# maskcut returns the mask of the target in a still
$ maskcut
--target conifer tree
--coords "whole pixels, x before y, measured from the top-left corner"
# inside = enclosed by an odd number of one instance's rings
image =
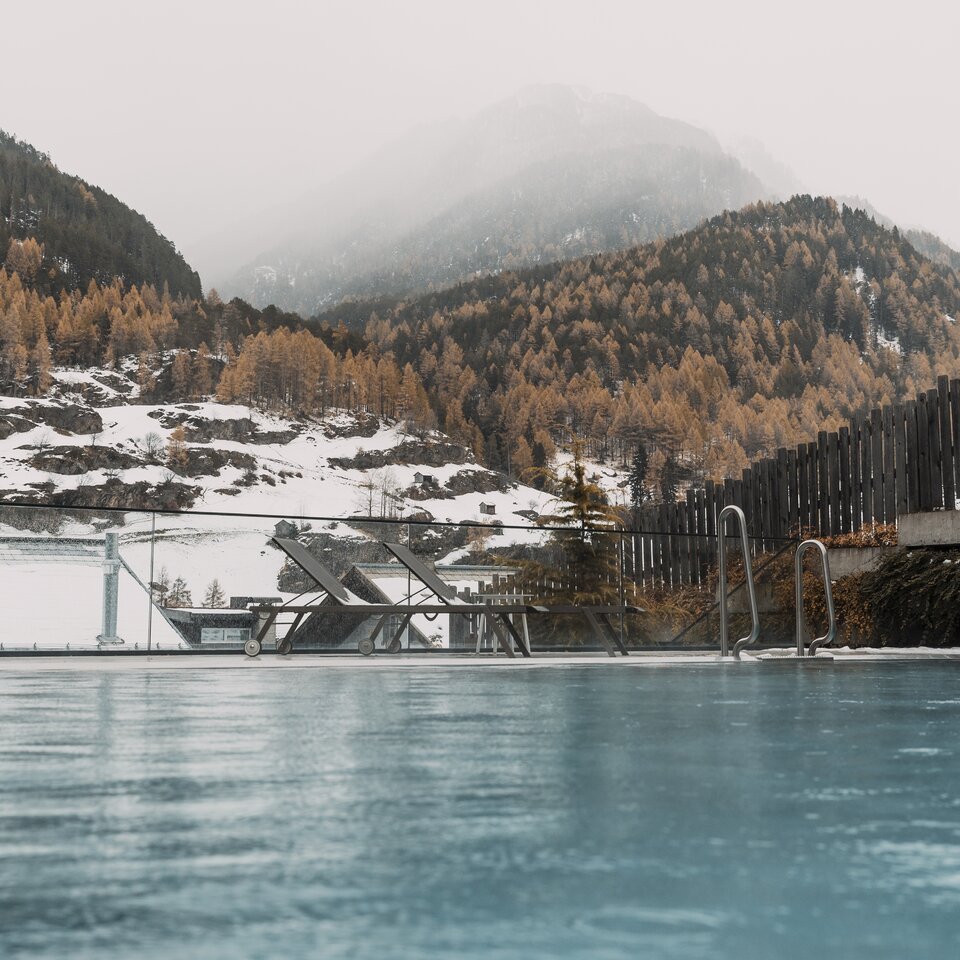
[[[676,501],[678,496],[680,480],[680,470],[679,465],[672,451],[666,455],[661,472],[660,483],[661,498],[666,503],[672,503]]]
[[[220,608],[226,606],[226,598],[218,579],[214,578],[208,586],[205,592],[203,606],[211,608]]]
[[[166,596],[164,606],[171,608],[177,608],[190,607],[192,604],[192,596],[186,582],[183,578],[178,576],[172,582]]]
[[[632,459],[629,475],[629,481],[631,496],[631,505],[637,507],[647,499],[645,484],[649,458],[645,444],[641,439],[638,443]]]
[[[614,533],[620,520],[616,512],[608,503],[606,495],[601,488],[586,478],[586,470],[579,447],[574,449],[574,458],[558,485],[557,506],[554,513],[540,518],[541,525],[560,527],[550,535],[562,558],[561,580],[565,585],[560,594],[564,601],[577,604],[598,604],[616,602],[618,595],[618,543]]]

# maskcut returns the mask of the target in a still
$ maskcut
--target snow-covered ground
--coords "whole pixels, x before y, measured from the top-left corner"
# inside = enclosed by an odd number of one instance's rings
[[[101,537],[111,527],[120,533],[120,554],[144,584],[151,578],[151,523],[157,527],[153,547],[154,582],[165,571],[168,579],[183,578],[198,605],[214,578],[227,596],[280,596],[278,577],[284,558],[268,541],[279,518],[310,525],[312,532],[362,540],[366,535],[342,520],[387,502],[396,518],[425,512],[438,521],[500,522],[527,528],[494,533],[486,543],[491,547],[542,540],[543,534],[517,511],[549,512],[550,497],[483,469],[440,434],[412,438],[400,425],[336,412],[321,420],[291,420],[242,406],[205,402],[182,404],[139,404],[135,384],[114,372],[57,370],[55,392],[43,399],[0,397],[0,492],[40,502],[66,492],[92,503],[104,503],[101,492],[124,504],[173,482],[198,489],[190,508],[199,511],[224,511],[234,516],[172,515],[131,511],[111,519],[66,510],[57,532],[31,531],[15,511],[0,523],[0,606],[8,615],[3,643],[24,647],[93,644],[100,629],[102,574],[98,557],[73,557],[69,542],[75,538]],[[130,643],[145,643],[149,598],[125,569],[121,574],[119,634]],[[169,466],[168,449],[179,422],[187,432],[186,451],[214,458],[213,466],[196,470]],[[406,461],[362,468],[330,462],[393,451],[401,444],[416,444]],[[24,537],[65,546],[40,562],[27,550],[18,552],[14,541]],[[173,644],[177,639],[160,615],[153,618],[154,642]],[[437,462],[437,448],[452,454],[444,463],[418,463],[418,449]],[[415,482],[418,471],[431,476],[436,484],[427,488]],[[467,553],[458,546],[444,560],[451,561]],[[495,514],[481,513],[481,503],[491,506]]]
[[[612,462],[603,462],[590,458],[583,458],[586,478],[597,485],[606,495],[610,504],[618,506],[630,505],[630,493],[627,470],[613,467]],[[572,451],[562,450],[557,452],[554,467],[558,475],[562,476],[570,469],[574,459]]]

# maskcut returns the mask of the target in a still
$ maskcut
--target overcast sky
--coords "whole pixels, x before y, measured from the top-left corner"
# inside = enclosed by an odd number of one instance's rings
[[[184,250],[225,223],[324,181],[414,124],[468,113],[534,82],[573,83],[637,98],[661,113],[705,126],[724,139],[735,133],[757,136],[815,192],[859,194],[902,223],[927,226],[960,248],[960,190],[956,184],[960,153],[960,15],[957,4],[858,2],[663,2],[572,0],[421,0],[333,2],[158,0],[152,3],[106,0],[4,4],[0,127],[50,153],[60,168],[101,186],[141,211]]]

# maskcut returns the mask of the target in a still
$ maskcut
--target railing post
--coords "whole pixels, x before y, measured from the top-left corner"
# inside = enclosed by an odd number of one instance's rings
[[[837,629],[835,611],[833,600],[828,552],[823,543],[815,539],[809,539],[800,544],[795,555],[796,640],[798,657],[813,656],[820,645],[831,643],[836,635]],[[803,637],[804,624],[802,567],[803,555],[809,547],[815,547],[820,553],[824,581],[825,601],[828,618],[828,626],[827,633],[814,639],[809,646],[809,652],[805,652]]]
[[[742,509],[738,506],[732,504],[723,508],[719,515],[717,523],[719,557],[720,623],[720,654],[723,659],[729,656],[729,624],[725,521],[728,515],[736,517],[739,524],[742,551],[744,559],[745,577],[752,620],[752,628],[750,633],[736,642],[732,655],[738,660],[742,648],[755,642],[759,636],[760,629],[757,600],[752,569],[752,563],[745,516]]]

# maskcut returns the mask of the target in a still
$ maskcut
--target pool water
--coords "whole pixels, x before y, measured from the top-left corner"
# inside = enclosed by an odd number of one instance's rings
[[[458,958],[892,958],[960,957],[960,664],[873,664],[511,668],[235,670],[4,672],[0,698],[0,954],[5,958]]]

